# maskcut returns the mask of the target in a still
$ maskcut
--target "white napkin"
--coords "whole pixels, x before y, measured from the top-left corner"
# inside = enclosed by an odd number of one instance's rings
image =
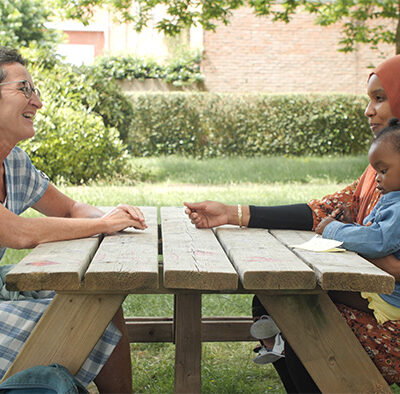
[[[328,239],[323,238],[318,234],[309,240],[301,244],[297,245],[291,245],[291,247],[310,251],[321,252],[342,252],[346,250],[342,248],[337,248],[344,242]]]

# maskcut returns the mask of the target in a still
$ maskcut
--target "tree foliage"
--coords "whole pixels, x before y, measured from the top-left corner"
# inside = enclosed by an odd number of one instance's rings
[[[35,42],[37,46],[51,46],[60,40],[60,36],[54,30],[46,28],[45,24],[49,19],[51,12],[43,0],[2,0],[0,3],[0,45],[12,47],[27,47],[30,43]]]
[[[348,52],[353,51],[357,43],[368,44],[373,49],[378,49],[379,43],[394,44],[396,47],[396,54],[400,54],[400,1],[386,0],[341,0],[329,1],[320,0],[311,2],[305,1],[305,6],[308,11],[316,15],[316,22],[322,26],[326,26],[338,22],[343,22],[342,37],[340,41],[341,51]]]
[[[300,8],[316,16],[316,23],[325,26],[339,22],[343,23],[341,45],[340,50],[346,52],[353,51],[358,43],[367,44],[376,49],[380,43],[396,44],[396,53],[400,53],[400,0],[390,0],[76,0],[72,1],[62,0],[51,0],[54,6],[62,11],[66,17],[78,19],[88,24],[96,6],[106,6],[112,8],[118,18],[122,21],[131,22],[139,32],[153,20],[153,10],[159,6],[165,6],[166,15],[155,22],[157,29],[172,36],[193,25],[200,25],[207,30],[215,30],[218,22],[228,24],[233,10],[246,5],[251,7],[258,16],[269,16],[274,21],[282,21],[289,22],[292,15]]]

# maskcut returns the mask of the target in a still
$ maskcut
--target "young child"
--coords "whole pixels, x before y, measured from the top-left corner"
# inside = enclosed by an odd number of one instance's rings
[[[342,246],[348,250],[354,251],[368,258],[378,258],[393,254],[400,260],[400,123],[398,119],[392,119],[387,127],[377,134],[371,145],[368,155],[370,164],[376,171],[377,189],[381,191],[383,195],[370,214],[364,220],[363,225],[352,223],[344,223],[331,217],[325,218],[317,227],[315,231],[325,237],[343,242]],[[396,280],[394,292],[390,295],[384,294],[361,293],[361,296],[369,301],[368,307],[372,310],[378,322],[382,324],[388,320],[400,320],[400,283]]]

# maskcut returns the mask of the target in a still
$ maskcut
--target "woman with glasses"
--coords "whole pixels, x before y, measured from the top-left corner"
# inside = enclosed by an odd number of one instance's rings
[[[33,122],[36,113],[42,106],[39,90],[35,87],[31,77],[25,66],[25,61],[15,50],[0,47],[0,246],[0,260],[7,247],[19,249],[36,247],[40,243],[86,237],[101,233],[111,234],[131,226],[141,230],[146,228],[144,217],[138,208],[127,205],[119,205],[106,215],[95,207],[75,201],[63,194],[51,184],[46,176],[34,167],[26,153],[16,146],[18,142],[33,137],[35,133]],[[87,385],[94,379],[100,392],[132,393],[130,348],[121,308],[117,313],[92,352],[76,376],[82,384]],[[0,293],[0,378],[3,376],[52,299],[53,292],[38,292],[32,295],[8,293],[3,286]],[[25,218],[20,216],[30,206],[47,217]],[[0,266],[0,274],[2,278],[11,266]]]

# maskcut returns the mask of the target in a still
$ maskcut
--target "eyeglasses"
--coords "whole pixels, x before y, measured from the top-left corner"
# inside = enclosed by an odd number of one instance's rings
[[[31,98],[33,92],[39,99],[41,95],[41,94],[38,88],[33,87],[31,83],[27,80],[19,80],[17,81],[12,81],[0,83],[0,86],[15,83],[22,83],[23,85],[22,87],[18,88],[17,89],[23,92],[26,98],[29,99]]]

